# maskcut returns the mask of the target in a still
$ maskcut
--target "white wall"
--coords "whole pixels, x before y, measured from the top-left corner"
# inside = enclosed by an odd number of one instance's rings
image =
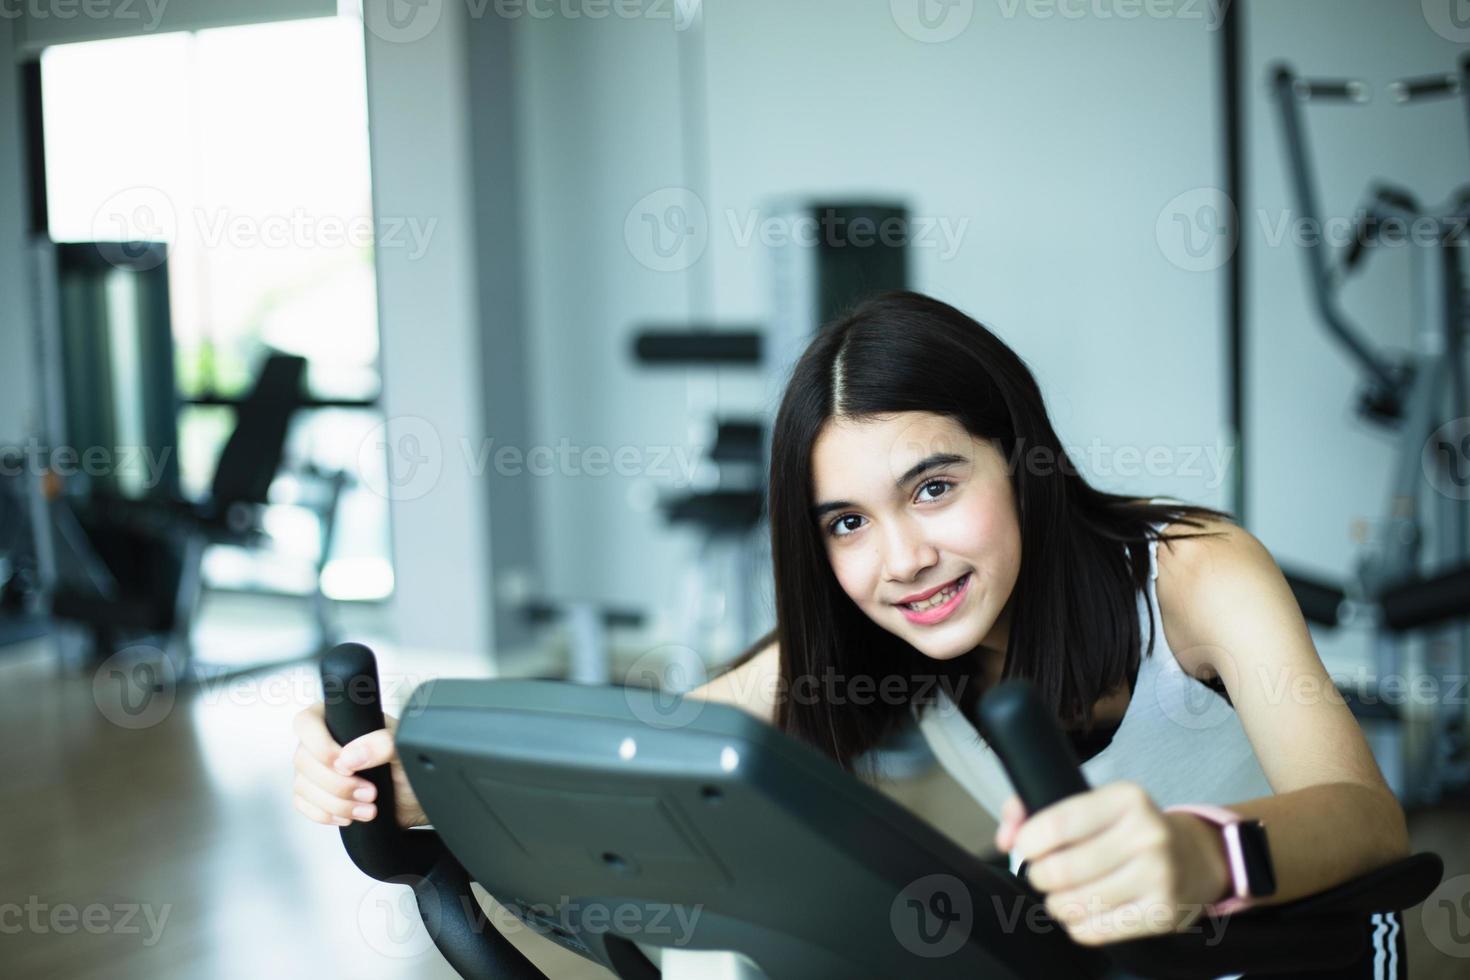
[[[422,256],[404,249],[376,249],[384,411],[389,419],[381,446],[399,480],[383,487],[390,499],[396,584],[393,606],[400,642],[417,647],[489,654],[494,629],[486,484],[466,463],[465,446],[473,452],[485,439],[476,283],[473,177],[470,152],[471,96],[467,83],[465,7],[445,3],[430,28],[422,36],[365,31],[374,216],[377,223],[414,219],[432,230]]]
[[[651,373],[634,370],[629,352],[635,323],[659,319],[681,321],[688,315],[686,276],[650,271],[637,263],[624,244],[624,222],[631,208],[644,194],[681,181],[675,32],[670,21],[609,19],[523,19],[517,22],[518,108],[522,131],[523,198],[531,404],[530,443],[543,446],[634,447],[639,453],[638,473],[655,468],[655,454],[673,447],[689,452],[683,371]],[[676,601],[682,547],[647,506],[648,494],[672,490],[676,480],[646,476],[572,476],[558,468],[557,476],[533,477],[541,574],[537,587],[556,596],[600,599],[668,610]]]

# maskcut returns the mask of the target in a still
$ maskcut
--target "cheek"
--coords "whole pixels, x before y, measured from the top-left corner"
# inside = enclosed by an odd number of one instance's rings
[[[938,548],[954,556],[967,558],[976,563],[990,564],[1006,555],[1010,550],[1005,515],[990,501],[977,496],[964,502],[964,506],[951,508],[938,518],[933,527],[933,541]]]
[[[861,548],[831,548],[829,552],[829,559],[834,575],[843,591],[858,604],[868,601],[874,591],[877,571],[877,564],[873,557]]]
[[[1019,530],[1013,515],[1004,510],[991,508],[984,514],[984,549],[981,553],[992,574],[1000,581],[1013,582],[1020,563],[1020,539]]]

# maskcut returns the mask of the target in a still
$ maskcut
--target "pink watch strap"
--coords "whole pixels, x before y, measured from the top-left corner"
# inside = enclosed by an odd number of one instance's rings
[[[1248,877],[1240,836],[1233,828],[1245,819],[1241,815],[1221,807],[1201,804],[1169,806],[1164,812],[1180,812],[1194,815],[1220,827],[1225,847],[1233,895],[1208,906],[1206,910],[1211,916],[1224,916],[1251,907],[1254,903],[1249,893]]]

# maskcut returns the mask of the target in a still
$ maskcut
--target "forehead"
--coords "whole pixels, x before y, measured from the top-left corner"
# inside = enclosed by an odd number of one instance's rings
[[[816,501],[871,494],[884,495],[893,490],[895,483],[916,463],[938,453],[954,454],[974,460],[977,454],[977,440],[953,418],[925,412],[907,412],[890,415],[829,420],[818,435],[812,450],[813,489]]]

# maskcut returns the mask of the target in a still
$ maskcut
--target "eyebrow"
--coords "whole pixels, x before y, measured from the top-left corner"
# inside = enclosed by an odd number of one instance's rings
[[[901,489],[917,477],[928,471],[957,463],[969,462],[967,457],[951,453],[937,453],[927,457],[910,467],[895,483],[896,489]],[[819,519],[829,512],[855,506],[851,501],[830,501],[811,507],[811,515],[814,520]]]

